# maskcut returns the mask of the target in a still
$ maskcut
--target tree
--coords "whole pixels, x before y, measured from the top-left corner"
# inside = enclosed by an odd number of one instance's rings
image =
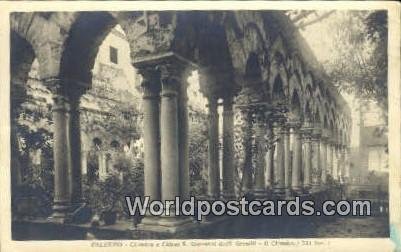
[[[387,113],[387,15],[386,11],[375,11],[373,12],[347,12],[344,18],[340,19],[334,28],[335,38],[334,49],[335,53],[333,58],[326,64],[325,68],[331,80],[339,89],[353,94],[362,100],[374,100],[382,109],[386,117]]]
[[[200,110],[190,106],[189,109],[189,155],[190,189],[190,195],[203,195],[206,193],[207,183],[207,151],[208,145],[207,120],[207,114]]]

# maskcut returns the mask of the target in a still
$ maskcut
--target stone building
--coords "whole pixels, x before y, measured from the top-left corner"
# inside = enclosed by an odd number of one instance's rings
[[[12,87],[25,84],[28,72],[34,58],[38,59],[40,77],[53,96],[52,117],[54,124],[54,162],[55,176],[54,219],[63,219],[81,203],[81,179],[82,173],[81,150],[80,97],[94,88],[93,74],[94,62],[100,45],[112,28],[119,24],[126,35],[130,50],[130,61],[141,76],[145,175],[144,179],[145,195],[153,199],[172,200],[177,196],[189,198],[188,113],[187,79],[194,71],[198,72],[201,91],[207,100],[208,120],[208,197],[228,199],[239,197],[236,193],[234,179],[234,130],[236,126],[233,114],[241,113],[249,131],[243,138],[252,138],[245,147],[245,168],[242,175],[243,187],[261,199],[271,195],[278,197],[317,194],[330,189],[329,178],[340,183],[346,183],[349,170],[349,141],[351,120],[347,104],[327,77],[308,46],[295,27],[284,13],[279,11],[146,11],[142,12],[93,12],[15,13],[11,14],[12,48]],[[193,225],[189,219],[177,216],[156,218],[147,215],[142,221],[142,229],[177,232]],[[219,155],[219,136],[222,136],[222,151]],[[253,161],[254,165],[253,172],[248,169]],[[222,113],[217,113],[220,106]]]
[[[140,80],[134,70],[125,66],[130,66],[129,57],[124,51],[129,50],[127,41],[122,31],[116,26],[110,33],[100,47],[93,69],[93,88],[86,93],[81,99],[80,112],[81,144],[82,174],[88,174],[88,155],[96,159],[96,171],[89,171],[101,179],[107,177],[107,171],[112,170],[114,157],[119,154],[124,153],[128,156],[134,156],[141,155],[143,147],[140,140],[140,134],[137,130],[141,124],[141,116],[139,112],[140,96],[135,83]],[[51,135],[53,132],[51,115],[49,115],[53,102],[51,93],[44,85],[38,72],[39,68],[37,59],[32,64],[24,90],[27,96],[20,107],[16,112],[17,121],[14,127],[18,137],[18,142],[25,141],[26,137],[32,137],[32,135],[22,136],[19,131],[21,127],[27,126],[32,132],[38,129],[47,130]],[[29,153],[32,167],[40,167],[46,157],[41,154],[42,148],[34,148]],[[23,172],[19,172],[20,176],[17,181],[22,181]],[[116,112],[117,107],[120,111]]]
[[[366,101],[364,106],[359,106],[359,110],[355,112],[354,119],[357,125],[355,127],[356,138],[351,146],[351,157],[350,161],[353,167],[352,173],[350,175],[353,181],[361,183],[368,183],[367,180],[370,174],[375,174],[379,176],[388,176],[389,169],[388,168],[388,131],[387,122],[385,121],[384,114],[379,107],[378,109],[372,101]]]

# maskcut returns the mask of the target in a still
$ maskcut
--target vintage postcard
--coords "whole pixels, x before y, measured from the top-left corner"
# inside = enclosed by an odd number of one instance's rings
[[[200,1],[166,2],[138,1],[0,2],[0,71],[2,120],[0,124],[1,140],[1,251],[167,251],[264,250],[293,251],[401,251],[400,7],[397,2],[328,2]]]

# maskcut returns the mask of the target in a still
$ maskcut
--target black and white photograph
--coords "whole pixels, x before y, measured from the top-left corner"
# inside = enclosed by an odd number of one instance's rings
[[[8,130],[9,159],[8,172],[9,186],[1,188],[9,193],[10,201],[1,209],[10,209],[10,241],[92,241],[89,246],[102,246],[99,241],[120,240],[172,247],[188,245],[206,250],[226,246],[244,246],[244,250],[260,245],[264,251],[279,245],[289,249],[331,250],[329,243],[319,248],[313,239],[349,238],[380,238],[390,240],[401,250],[401,233],[391,221],[390,214],[393,210],[389,200],[394,192],[401,195],[400,189],[390,190],[393,171],[401,169],[390,164],[390,141],[400,141],[399,132],[389,138],[389,25],[389,7],[368,9],[302,8],[270,9],[267,3],[263,9],[209,9],[86,10],[46,10],[20,11],[15,7],[8,13],[9,69],[9,84]],[[382,251],[379,247],[370,247],[365,251]]]

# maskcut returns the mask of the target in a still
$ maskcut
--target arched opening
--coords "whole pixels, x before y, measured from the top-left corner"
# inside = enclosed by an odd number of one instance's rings
[[[10,98],[10,104],[11,110],[10,114],[11,124],[11,143],[12,148],[11,163],[11,176],[13,185],[18,185],[22,183],[26,172],[28,172],[29,161],[27,155],[20,151],[23,149],[21,145],[24,138],[29,138],[29,135],[25,134],[22,131],[20,117],[25,117],[26,116],[21,105],[23,103],[27,100],[27,83],[33,62],[35,57],[35,53],[30,43],[16,33],[12,31],[10,43],[11,43],[10,65],[11,69]]]
[[[277,75],[275,79],[274,80],[272,92],[272,102],[277,105],[279,104],[283,104],[285,101],[285,96],[282,79],[280,75]]]
[[[74,80],[79,81],[90,86],[92,76],[91,72],[100,46],[105,38],[116,25],[116,21],[109,13],[103,12],[81,12],[72,27],[65,46],[65,50],[62,57],[60,69],[61,77]]]
[[[319,108],[317,107],[315,112],[314,114],[313,121],[314,119],[314,124],[319,127],[320,125],[321,127],[321,116]]]
[[[301,105],[299,96],[297,90],[294,90],[293,94],[292,95],[290,109],[290,116],[294,117],[294,119],[300,119],[302,114],[301,111]]]
[[[14,87],[15,88],[20,88],[19,86],[26,85],[29,76],[29,72],[31,71],[32,64],[35,58],[35,53],[30,43],[15,32],[11,31],[11,37],[10,41],[11,49],[10,53],[11,81],[11,92],[15,91]],[[11,93],[11,97],[15,100],[19,98],[19,94]]]
[[[304,120],[306,124],[311,123],[313,118],[312,117],[312,113],[309,101],[307,101],[305,105],[304,114]]]
[[[328,123],[327,118],[325,115],[324,118],[323,127],[326,129],[328,129]]]
[[[205,170],[207,166],[207,162],[204,158],[207,154],[206,147],[207,149],[207,142],[204,137],[206,136],[207,132],[208,119],[207,114],[207,100],[201,92],[201,86],[199,72],[198,70],[194,70],[188,78],[187,81],[188,85],[186,91],[189,98],[187,103],[189,116],[188,121],[188,147],[189,179],[190,191],[191,195],[198,195],[206,192],[206,188],[202,184],[205,179]]]
[[[128,143],[137,141],[142,131],[141,91],[139,88],[141,79],[131,63],[130,46],[127,36],[122,28],[111,14],[106,12],[80,12],[70,30],[61,59],[60,74],[66,91],[73,91],[84,86],[85,92],[80,96],[79,109],[79,126],[75,125],[75,131],[85,135],[93,135],[94,130],[99,137],[92,139],[92,147],[88,154],[81,151],[81,156],[86,156],[87,162],[87,173],[82,175],[83,190],[82,195],[90,202],[90,207],[97,208],[93,201],[96,197],[96,188],[102,188],[113,181],[116,190],[122,186],[122,176],[131,184],[126,186],[133,188],[143,188],[143,163],[141,154],[144,149],[139,149],[139,153],[127,151],[130,147],[124,148],[121,139]],[[85,139],[76,137],[76,144],[84,145]],[[118,170],[124,171],[124,175],[113,171],[118,165]]]
[[[262,76],[261,75],[261,70],[257,54],[253,52],[251,52],[246,63],[246,67],[245,76],[248,80],[254,81],[261,80]]]

